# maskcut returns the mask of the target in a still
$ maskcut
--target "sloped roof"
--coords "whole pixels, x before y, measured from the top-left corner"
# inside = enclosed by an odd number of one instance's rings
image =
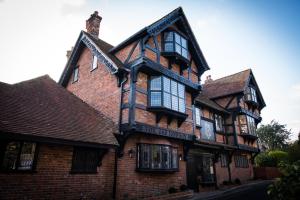
[[[209,81],[209,82],[204,84],[203,87],[203,95],[204,95],[211,99],[220,97],[224,96],[241,92],[243,92],[246,86],[247,86],[248,80],[252,69],[248,69],[228,76],[223,77],[219,79]]]
[[[207,97],[201,93],[195,98],[196,102],[197,103],[198,103],[213,109],[220,112],[229,114],[229,112]]]
[[[76,96],[59,85],[47,75],[38,78],[11,85],[0,82],[0,136],[6,134],[15,134],[23,136],[33,136],[37,138],[42,138],[55,139],[59,141],[65,141],[86,143],[95,146],[109,146],[118,144],[113,134],[117,132],[117,126],[109,119],[99,112],[95,110]]]

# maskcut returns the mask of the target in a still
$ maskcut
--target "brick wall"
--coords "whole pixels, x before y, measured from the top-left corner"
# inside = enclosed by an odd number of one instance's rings
[[[58,146],[41,144],[37,162],[36,172],[32,173],[0,173],[0,199],[79,199],[83,198],[92,199],[110,199],[112,195],[114,154],[113,150],[111,150],[103,157],[102,164],[98,169],[98,173],[94,174],[70,174],[70,172],[72,161],[73,147],[69,146]]]
[[[160,195],[161,194],[167,194],[170,187],[174,187],[179,188],[181,184],[186,184],[186,161],[179,161],[179,172],[165,173],[158,173],[136,172],[136,148],[137,143],[164,144],[171,145],[174,147],[178,147],[178,156],[179,154],[183,155],[183,148],[182,144],[175,142],[177,141],[169,140],[164,138],[152,137],[139,134],[131,137],[128,139],[124,148],[124,156],[118,160],[118,167],[117,190],[117,198],[122,199],[126,198],[131,199]],[[128,152],[131,148],[135,153],[130,159]]]
[[[240,179],[240,181],[244,182],[248,180],[253,179],[254,175],[253,170],[253,166],[249,160],[249,167],[247,168],[239,168],[235,167],[234,157],[233,155],[232,161],[230,165],[232,180],[233,182],[236,178]],[[249,156],[251,155],[247,154],[248,159],[251,157]]]

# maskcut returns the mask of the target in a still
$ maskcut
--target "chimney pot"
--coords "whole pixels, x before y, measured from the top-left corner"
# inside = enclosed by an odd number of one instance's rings
[[[100,36],[99,35],[100,25],[102,18],[102,17],[98,15],[98,11],[94,11],[94,12],[90,17],[87,21],[86,19],[86,28],[87,32],[91,34],[96,37]]]
[[[205,83],[209,83],[213,81],[211,77],[211,75],[208,75],[206,78]]]

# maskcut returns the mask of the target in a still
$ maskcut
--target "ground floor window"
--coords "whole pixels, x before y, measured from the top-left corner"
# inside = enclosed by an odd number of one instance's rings
[[[137,149],[138,147],[137,160],[137,168],[141,170],[155,170],[174,171],[178,170],[178,155],[177,148],[168,145],[146,144],[138,144]]]
[[[72,167],[71,171],[73,172],[80,173],[96,173],[97,171],[97,167],[100,166],[100,160],[102,151],[98,150],[100,149],[82,148],[74,148],[73,154]]]
[[[221,167],[225,168],[226,167],[228,166],[228,158],[226,154],[221,154],[220,157]]]
[[[247,168],[249,167],[249,163],[248,159],[246,155],[235,155],[234,158],[235,162],[235,166],[238,168]]]
[[[0,156],[0,158],[1,170],[8,171],[15,171],[19,170],[21,171],[32,170],[34,166],[35,155],[36,151],[36,143],[28,142],[16,141],[12,141],[10,142],[5,142],[1,143]]]

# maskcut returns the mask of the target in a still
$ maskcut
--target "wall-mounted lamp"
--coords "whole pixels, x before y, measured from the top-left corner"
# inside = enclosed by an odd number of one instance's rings
[[[179,159],[181,162],[182,158],[182,154],[179,154]]]
[[[131,150],[128,150],[129,157],[132,158],[135,152],[133,149],[129,149]]]

